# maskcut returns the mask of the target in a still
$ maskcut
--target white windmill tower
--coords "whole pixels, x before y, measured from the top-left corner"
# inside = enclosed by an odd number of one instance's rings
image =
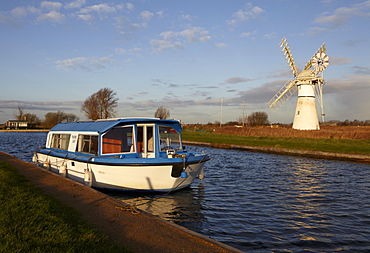
[[[298,71],[288,45],[286,38],[283,38],[280,44],[280,46],[285,56],[294,75],[294,79],[287,82],[273,97],[269,102],[269,107],[276,110],[279,108],[298,90],[298,99],[293,124],[293,129],[304,130],[320,130],[315,99],[317,97],[321,108],[322,116],[322,120],[324,123],[324,112],[322,98],[322,88],[324,84],[323,71],[329,64],[329,58],[326,54],[326,48],[324,43],[307,63],[304,68],[303,71],[299,72]]]

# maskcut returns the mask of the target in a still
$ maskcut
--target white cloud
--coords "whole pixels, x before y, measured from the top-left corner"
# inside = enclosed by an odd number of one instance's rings
[[[164,11],[163,10],[161,11],[156,12],[156,13],[161,19],[163,17]]]
[[[312,36],[316,36],[318,34],[330,31],[332,30],[326,27],[310,27],[306,33],[307,35]]]
[[[261,8],[257,6],[253,6],[253,4],[249,3],[248,3],[245,8],[246,9],[241,9],[233,13],[232,18],[232,19],[227,21],[229,24],[234,25],[244,22],[250,19],[255,18],[265,11]]]
[[[10,11],[6,12],[4,11],[0,11],[0,23],[6,23],[12,25],[19,25],[23,18],[27,18],[26,17],[31,14],[38,15],[42,12],[40,10],[32,6],[26,6],[28,7],[20,6],[15,8]]]
[[[180,15],[179,19],[182,20],[192,21],[193,19],[194,18],[190,15],[187,15],[183,14],[181,15]]]
[[[125,49],[120,48],[116,48],[115,51],[116,53],[121,54],[126,54],[128,51]]]
[[[130,10],[133,8],[133,4],[122,4],[111,6],[105,3],[101,4],[99,4],[86,7],[82,9],[78,12],[78,16],[81,18],[86,19],[86,18],[90,21],[94,16],[92,15],[96,14],[98,15],[100,19],[106,18],[108,14],[116,13],[121,10],[125,9]],[[89,17],[85,16],[80,16],[83,15],[90,15]]]
[[[71,2],[65,5],[65,8],[69,9],[72,8],[81,8],[82,6],[86,4],[86,0],[75,0],[77,1]]]
[[[116,17],[115,18],[115,23],[114,25],[116,29],[116,32],[128,38],[126,39],[130,39],[133,33],[140,30],[144,29],[148,26],[147,25],[144,21],[144,23],[132,23],[128,17],[121,15]]]
[[[276,34],[278,33],[275,32],[274,32],[267,34],[263,35],[264,38],[268,39],[272,39],[276,38]]]
[[[134,9],[134,5],[130,3],[128,3],[123,6],[128,10],[133,10]]]
[[[370,1],[365,1],[361,3],[356,3],[349,7],[342,7],[335,9],[332,13],[326,12],[322,13],[317,17],[315,18],[314,23],[325,26],[327,28],[314,27],[310,29],[310,33],[315,36],[319,32],[330,31],[340,27],[346,26],[349,22],[349,20],[355,17],[370,17]]]
[[[133,48],[128,50],[121,48],[116,48],[114,51],[119,54],[129,54],[136,53],[141,51],[141,48],[135,47]]]
[[[43,8],[50,10],[59,10],[63,5],[62,3],[58,2],[43,1],[43,3],[42,1],[40,5],[42,9]]]
[[[185,48],[183,44],[186,42],[188,43],[203,42],[210,40],[211,38],[208,31],[201,27],[191,27],[179,32],[169,31],[165,31],[160,34],[163,38],[162,40],[158,40],[154,39],[149,42],[155,49],[151,52],[159,53],[165,50],[170,49],[183,49]]]
[[[250,37],[256,35],[257,32],[255,31],[251,32],[244,32],[240,34],[240,37]]]
[[[223,43],[216,43],[215,46],[220,48],[225,47],[227,47],[227,44]]]
[[[155,49],[151,51],[155,53],[159,53],[169,49],[184,49],[185,47],[179,42],[173,42],[170,40],[151,40],[150,43],[151,45],[155,47]]]
[[[76,16],[80,17],[79,18],[87,22],[89,22],[93,20],[95,18],[91,15],[87,14],[80,14]]]
[[[65,22],[65,15],[60,13],[56,11],[51,11],[51,12],[40,15],[36,20],[39,21],[45,21],[43,20],[50,21],[56,23],[61,23]]]
[[[82,64],[87,61],[87,58],[83,57],[77,57],[75,58],[63,60],[60,60],[56,61],[57,67],[56,65],[57,69],[62,69],[67,71],[79,68],[81,68]]]
[[[191,27],[191,28],[184,30],[178,33],[181,36],[185,37],[188,41],[189,42],[194,42],[201,41],[203,42],[208,40],[212,37],[208,35],[209,33],[208,31],[201,27]]]
[[[10,12],[11,16],[18,18],[24,17],[27,16],[28,13],[25,7],[21,6],[22,7],[17,7],[11,10]]]
[[[140,18],[144,20],[146,22],[150,21],[154,16],[154,14],[148,11],[142,11],[140,14]]]
[[[99,59],[89,59],[85,57],[77,57],[75,58],[71,58],[64,60],[60,60],[56,61],[56,68],[62,70],[68,71],[82,69],[80,70],[91,71],[95,69],[101,69],[105,68],[105,65],[113,62],[113,60],[112,60],[107,57],[103,57]]]
[[[80,13],[88,13],[92,12],[103,13],[109,13],[116,12],[116,8],[114,7],[108,6],[110,5],[103,3],[105,4],[100,4],[86,7],[80,10]]]

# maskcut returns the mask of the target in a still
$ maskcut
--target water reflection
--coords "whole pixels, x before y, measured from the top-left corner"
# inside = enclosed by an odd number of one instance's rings
[[[201,211],[203,209],[204,193],[204,187],[202,183],[198,183],[198,187],[194,188],[189,187],[180,191],[174,192],[170,194],[150,194],[128,193],[106,192],[109,195],[122,201],[126,204],[132,205],[142,210],[147,212],[191,229],[200,232],[202,223],[205,222],[206,218]]]

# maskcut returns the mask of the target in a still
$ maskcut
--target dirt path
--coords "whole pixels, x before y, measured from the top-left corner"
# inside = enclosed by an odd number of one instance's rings
[[[166,221],[142,211],[137,214],[132,214],[123,203],[102,193],[78,183],[42,169],[30,163],[25,162],[0,151],[0,159],[14,167],[19,173],[27,177],[30,182],[35,186],[41,189],[43,193],[47,194],[78,211],[86,221],[95,227],[102,233],[106,235],[113,241],[126,247],[134,252],[211,252],[242,252],[238,250],[196,233],[177,225]]]

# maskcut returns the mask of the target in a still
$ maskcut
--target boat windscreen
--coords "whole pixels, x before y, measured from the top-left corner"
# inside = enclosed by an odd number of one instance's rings
[[[160,143],[160,151],[165,151],[171,149],[178,150],[182,150],[181,140],[181,136],[173,127],[169,126],[164,126],[160,125],[159,127]]]

